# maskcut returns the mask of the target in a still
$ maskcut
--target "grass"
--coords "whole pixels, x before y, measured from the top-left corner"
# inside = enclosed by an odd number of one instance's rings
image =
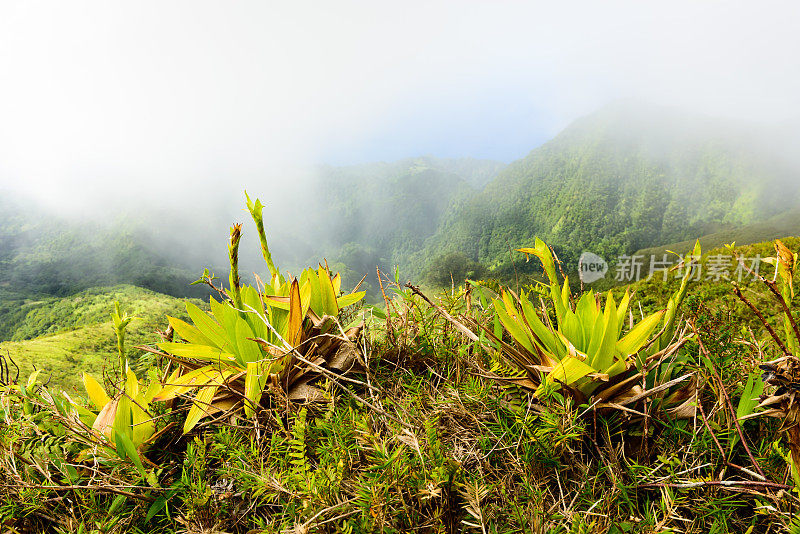
[[[102,376],[105,371],[110,371],[116,360],[109,357],[116,349],[115,333],[109,314],[111,310],[108,304],[119,301],[123,308],[136,317],[128,327],[129,346],[153,343],[159,339],[154,331],[167,328],[166,315],[186,319],[184,300],[129,285],[121,285],[107,288],[94,288],[69,297],[28,302],[24,307],[25,313],[16,318],[11,341],[0,342],[0,353],[10,356],[20,367],[20,380],[25,381],[34,368],[41,369],[54,388],[63,388],[70,394],[81,393],[83,389],[80,371]],[[131,355],[135,363],[143,354],[133,349]],[[148,361],[145,357],[140,365],[145,366]]]

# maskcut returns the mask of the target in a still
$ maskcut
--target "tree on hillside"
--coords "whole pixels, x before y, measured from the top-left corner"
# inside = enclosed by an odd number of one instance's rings
[[[485,275],[486,271],[485,267],[479,263],[472,260],[464,254],[460,252],[452,252],[438,257],[431,261],[431,263],[426,274],[426,279],[430,284],[441,287],[450,286],[452,282],[457,285],[463,282],[466,278],[475,279],[480,279]]]

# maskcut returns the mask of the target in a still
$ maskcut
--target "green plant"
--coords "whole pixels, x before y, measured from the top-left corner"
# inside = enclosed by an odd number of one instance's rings
[[[97,380],[87,373],[83,373],[83,382],[90,401],[98,411],[98,414],[67,397],[83,423],[93,430],[98,439],[105,439],[116,447],[116,451],[121,458],[129,458],[144,477],[147,477],[138,451],[153,437],[155,430],[153,416],[148,410],[155,396],[161,389],[156,370],[151,368],[149,385],[144,387],[130,368],[125,353],[125,329],[133,318],[121,313],[119,302],[115,302],[114,311],[111,315],[117,340],[117,349],[124,375],[122,386],[112,399]],[[85,454],[92,455],[88,449]]]
[[[755,407],[752,398],[758,390],[750,378],[744,392],[750,400],[741,399],[738,414],[739,418],[745,418],[749,416],[764,415],[783,419],[782,429],[786,434],[791,455],[790,463],[797,484],[800,467],[800,409],[794,399],[800,380],[800,328],[793,312],[794,281],[798,260],[798,253],[791,251],[781,240],[776,240],[774,244],[776,255],[763,261],[775,266],[774,279],[770,280],[759,274],[755,275],[777,301],[784,331],[783,340],[778,334],[755,305],[745,297],[738,285],[734,285],[734,292],[755,314],[769,333],[776,345],[782,353],[782,357],[760,364],[764,386],[771,386],[776,388],[761,396],[761,402]],[[763,410],[757,412],[756,407]]]
[[[577,303],[573,303],[567,279],[559,286],[553,254],[545,243],[537,239],[534,248],[519,249],[523,253],[536,256],[542,263],[548,281],[549,299],[554,317],[546,309],[539,311],[524,292],[520,297],[507,288],[493,304],[499,321],[515,342],[516,347],[504,342],[496,333],[485,329],[527,375],[513,382],[534,390],[536,396],[545,397],[563,388],[582,403],[594,395],[605,404],[617,404],[642,395],[632,375],[628,371],[646,374],[654,369],[647,363],[655,360],[654,356],[677,350],[683,341],[672,341],[678,307],[685,294],[690,271],[688,267],[680,289],[671,297],[666,309],[651,314],[634,324],[624,333],[630,299],[627,291],[617,305],[611,290],[606,295],[604,308],[598,296],[590,291],[583,294]],[[700,253],[698,244],[694,252],[698,258]]]
[[[241,225],[232,226],[229,250],[231,267],[228,290],[216,288],[223,300],[210,299],[211,314],[205,313],[192,303],[186,303],[193,325],[173,317],[167,318],[174,330],[185,342],[165,341],[157,345],[179,365],[153,399],[163,402],[197,389],[193,404],[184,423],[184,431],[188,432],[205,416],[215,411],[242,408],[246,417],[253,416],[267,389],[279,390],[291,400],[318,400],[325,396],[309,383],[313,378],[331,371],[346,372],[358,366],[358,353],[353,341],[360,331],[358,327],[345,331],[337,320],[340,310],[363,299],[364,292],[341,293],[341,277],[331,273],[327,266],[304,270],[298,278],[285,279],[273,264],[264,233],[260,201],[251,202],[248,196],[248,206],[258,229],[263,254],[271,273],[269,284],[256,278],[257,287],[241,284],[238,273],[238,249],[241,232]]]
[[[128,368],[128,363],[125,351],[125,332],[127,327],[134,318],[125,313],[126,314],[121,313],[119,302],[115,301],[114,306],[114,310],[111,315],[115,332],[117,343],[117,349],[119,357],[119,366],[120,372],[125,373]]]

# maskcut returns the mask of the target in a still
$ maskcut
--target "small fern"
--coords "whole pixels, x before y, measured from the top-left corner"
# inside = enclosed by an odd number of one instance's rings
[[[305,492],[315,491],[316,485],[314,481],[314,477],[307,460],[306,438],[307,422],[307,412],[306,408],[302,408],[296,417],[292,428],[291,437],[289,441],[289,450],[288,454],[291,467],[291,478],[297,488]]]

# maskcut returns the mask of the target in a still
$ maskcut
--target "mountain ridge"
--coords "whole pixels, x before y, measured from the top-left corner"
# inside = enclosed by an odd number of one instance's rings
[[[669,108],[627,101],[617,102],[573,122],[552,139],[510,164],[489,160],[425,156],[347,166],[321,166],[309,183],[281,196],[265,183],[267,234],[279,265],[292,271],[323,256],[345,275],[345,286],[354,285],[365,273],[372,278],[376,265],[387,271],[399,266],[405,278],[424,279],[434,263],[448,254],[462,254],[470,272],[486,271],[488,276],[509,279],[517,270],[534,270],[534,265],[520,265],[513,249],[531,244],[535,236],[547,240],[569,268],[583,250],[592,250],[607,257],[752,226],[800,206],[798,159],[791,149],[798,133],[786,122],[777,128],[692,114]],[[225,265],[224,232],[215,233],[213,247],[205,230],[225,212],[220,206],[185,206],[169,211],[169,218],[149,211],[135,225],[127,222],[72,224],[40,210],[16,209],[0,197],[0,286],[8,292],[65,295],[99,284],[131,283],[179,296],[194,296],[198,286],[187,286],[205,266]],[[245,227],[242,251],[243,276],[263,268],[254,234]],[[195,211],[193,220],[181,220],[181,209]],[[261,193],[257,181],[251,188],[251,194]],[[189,254],[185,247],[207,247]]]
[[[556,137],[505,168],[492,182],[457,210],[449,213],[438,231],[412,261],[418,272],[424,271],[423,259],[437,253],[462,251],[470,260],[480,262],[497,274],[510,274],[509,250],[530,244],[536,235],[552,244],[566,264],[575,263],[582,250],[596,249],[609,256],[708,234],[725,227],[753,224],[800,205],[797,167],[790,165],[791,158],[777,159],[762,150],[765,134],[735,127],[728,121],[682,114],[663,108],[616,104],[572,123]]]

